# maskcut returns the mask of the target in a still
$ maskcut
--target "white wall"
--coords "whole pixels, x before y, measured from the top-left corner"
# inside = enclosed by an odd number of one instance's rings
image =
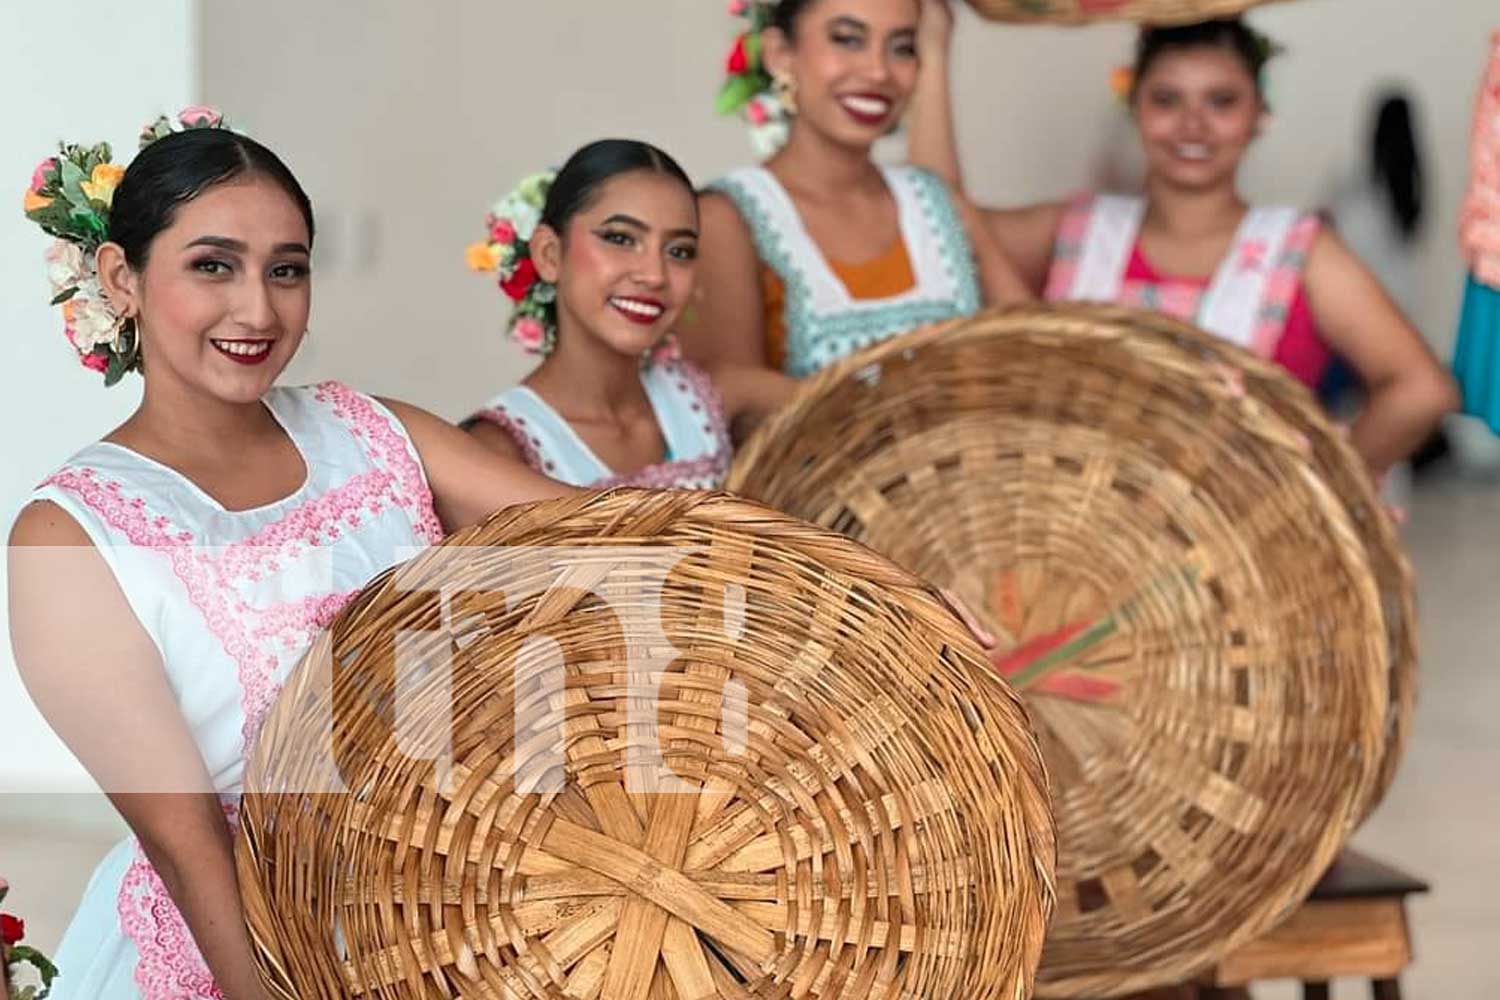
[[[461,249],[479,234],[483,209],[519,176],[560,159],[584,140],[627,134],[656,141],[677,155],[700,182],[750,159],[739,123],[714,117],[711,104],[734,25],[719,0],[552,0],[529,2],[367,0],[358,6],[263,0],[252,5],[206,0],[203,17],[205,97],[233,112],[286,156],[311,189],[323,226],[311,344],[290,375],[299,379],[334,376],[456,416],[515,379],[526,362],[497,335],[505,312],[493,284],[464,271]],[[1369,98],[1385,80],[1407,84],[1420,101],[1432,170],[1433,213],[1423,249],[1424,294],[1416,319],[1440,351],[1451,342],[1460,273],[1453,228],[1465,171],[1467,127],[1489,27],[1500,25],[1496,0],[1305,0],[1259,10],[1254,20],[1291,49],[1271,74],[1277,119],[1247,167],[1244,184],[1252,197],[1312,203],[1363,149]],[[959,27],[957,95],[965,158],[976,195],[999,204],[1062,196],[1088,182],[1104,147],[1131,144],[1128,122],[1107,89],[1108,72],[1130,57],[1131,31],[1120,24],[1079,30],[983,24],[964,9]]]
[[[4,461],[0,465],[0,523],[6,530],[30,489],[75,450],[104,433],[129,414],[139,397],[138,384],[129,381],[106,391],[97,376],[80,367],[64,339],[57,311],[47,306],[50,295],[42,260],[49,239],[21,215],[20,200],[35,164],[63,139],[112,142],[118,162],[129,162],[140,126],[158,113],[171,112],[191,102],[195,89],[195,7],[191,0],[155,0],[146,4],[109,3],[104,0],[73,0],[65,7],[67,31],[59,34],[57,17],[10,16],[0,34],[0,92],[6,93],[5,136],[0,145],[0,205],[0,349],[0,427],[4,427]],[[0,792],[86,790],[95,786],[33,710],[17,676],[8,640],[0,645]],[[0,629],[4,629],[4,580],[0,570]],[[20,807],[0,798],[0,815]],[[87,609],[79,608],[80,627],[87,626]]]
[[[1454,338],[1461,273],[1456,234],[1458,205],[1466,182],[1469,126],[1490,31],[1500,27],[1500,4],[1492,0],[1302,0],[1256,10],[1249,19],[1289,50],[1267,71],[1274,118],[1243,171],[1243,185],[1251,200],[1279,200],[1315,207],[1338,174],[1367,158],[1370,103],[1386,85],[1397,84],[1414,96],[1428,159],[1430,215],[1421,248],[1423,287],[1415,318],[1433,346],[1446,355]],[[1008,29],[965,17],[960,26],[956,95],[966,171],[976,198],[1000,204],[1064,196],[1089,182],[1105,146],[1131,143],[1128,120],[1106,87],[1109,70],[1131,61],[1133,34],[1123,25],[1100,26],[1083,31],[1042,28]]]

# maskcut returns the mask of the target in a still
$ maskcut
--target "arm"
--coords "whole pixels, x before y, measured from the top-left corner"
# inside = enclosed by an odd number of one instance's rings
[[[1031,301],[1036,297],[1022,274],[998,237],[995,229],[988,218],[957,192],[950,192],[960,213],[968,237],[978,273],[985,303],[989,305],[1005,305]]]
[[[718,366],[709,372],[711,380],[723,401],[726,418],[730,425],[733,440],[742,444],[762,421],[791,400],[799,384],[797,379],[766,367],[727,364]]]
[[[1443,371],[1422,338],[1371,273],[1336,235],[1325,230],[1317,239],[1310,254],[1305,279],[1309,303],[1320,332],[1326,342],[1356,370],[1368,391],[1366,402],[1351,431],[1352,443],[1376,476],[1382,475],[1394,464],[1412,453],[1446,414],[1458,408],[1458,392],[1451,378]]]
[[[509,505],[563,496],[575,491],[530,469],[518,460],[508,461],[471,435],[424,410],[398,401],[381,400],[402,423],[417,449],[432,489],[438,514],[447,530],[452,531],[478,523],[495,511]]]
[[[953,112],[951,86],[951,56],[953,17],[949,0],[922,0],[918,45],[921,63],[908,121],[910,162],[933,171],[955,191],[971,237],[988,301],[993,305],[1038,297],[1044,289],[1065,204],[1049,203],[1013,210],[980,209],[968,202],[963,182]]]
[[[908,118],[909,147],[908,158],[913,164],[929,168],[954,189],[962,191],[964,187],[958,153],[951,87],[951,54],[953,27],[953,14],[948,0],[922,0],[918,32],[919,71]]]
[[[701,239],[698,272],[693,302],[679,323],[679,333],[685,356],[709,369],[724,364],[767,367],[763,294],[760,287],[759,265],[750,231],[732,201],[721,194],[707,193],[700,198]]]
[[[1016,209],[1000,210],[994,209],[982,210],[990,234],[1031,295],[1039,298],[1045,290],[1055,251],[1057,234],[1069,205],[1062,202],[1050,202]]]
[[[467,433],[490,450],[512,462],[524,464],[525,459],[515,439],[500,426],[488,420],[477,419],[463,428]]]
[[[10,624],[15,657],[25,684],[44,717],[99,783],[126,820],[181,913],[219,987],[234,1000],[264,999],[242,911],[230,833],[221,807],[188,726],[176,704],[156,647],[135,617],[106,563],[78,525],[55,504],[40,502],[24,509],[9,538]]]

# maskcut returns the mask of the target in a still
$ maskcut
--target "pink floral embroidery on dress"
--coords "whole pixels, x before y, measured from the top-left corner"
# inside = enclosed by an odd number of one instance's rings
[[[1054,243],[1054,258],[1050,268],[1044,296],[1046,301],[1066,301],[1070,296],[1082,258],[1084,246],[1094,209],[1095,197],[1092,193],[1085,193],[1073,198],[1064,212]]]
[[[1259,271],[1264,267],[1269,248],[1264,240],[1247,240],[1239,247],[1237,266],[1241,271]]]
[[[136,944],[139,956],[134,978],[144,1000],[223,1000],[224,994],[217,986],[185,921],[159,876],[137,845],[135,857],[125,875],[117,902],[117,913],[123,932]],[[232,831],[238,828],[238,808],[227,802],[224,806],[226,821]]]
[[[1475,107],[1470,150],[1470,178],[1460,218],[1460,242],[1475,278],[1492,288],[1500,288],[1500,30],[1492,35],[1490,55]]]
[[[1257,320],[1257,326],[1252,338],[1252,350],[1261,357],[1272,358],[1286,331],[1295,301],[1302,288],[1304,275],[1311,251],[1321,230],[1321,223],[1316,216],[1308,215],[1298,220],[1293,226],[1274,264]]]
[[[307,548],[318,547],[337,537],[343,528],[358,529],[367,518],[377,517],[394,504],[411,511],[402,501],[397,476],[382,469],[373,469],[354,476],[338,487],[289,511],[287,515],[248,538],[221,549],[219,567],[226,579],[257,579],[277,571],[281,560],[294,560]]]
[[[426,539],[434,544],[444,539],[444,531],[435,511],[432,494],[420,461],[408,436],[393,425],[394,418],[378,411],[373,400],[338,382],[328,381],[315,386],[315,399],[332,404],[334,414],[344,421],[354,435],[367,445],[371,458],[398,478],[403,504]]]

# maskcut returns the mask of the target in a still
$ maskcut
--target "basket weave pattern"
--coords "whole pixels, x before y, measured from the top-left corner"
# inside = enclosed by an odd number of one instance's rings
[[[821,373],[741,451],[728,487],[859,539],[936,584],[951,587],[1004,638],[995,666],[1026,694],[1052,776],[1059,837],[1058,908],[1039,974],[1039,994],[1054,997],[1118,995],[1180,982],[1266,930],[1310,891],[1364,810],[1381,764],[1387,697],[1382,611],[1363,548],[1344,506],[1319,476],[1304,435],[1239,388],[1230,368],[1141,327],[1126,312],[1073,306],[1011,309],[890,340]]]
[[[1315,397],[1299,382],[1289,378],[1275,365],[1162,313],[1121,311],[1120,321],[1129,323],[1138,336],[1158,336],[1171,346],[1209,362],[1233,367],[1243,380],[1246,393],[1302,435],[1308,443],[1308,457],[1317,472],[1341,500],[1362,543],[1380,595],[1386,631],[1390,697],[1385,746],[1379,776],[1372,788],[1365,815],[1374,810],[1391,786],[1408,743],[1416,706],[1419,659],[1417,605],[1413,572],[1395,528],[1347,434],[1333,428]]]
[[[1272,0],[969,0],[970,5],[983,17],[994,21],[1073,24],[1125,20],[1164,25],[1182,24],[1236,16]]]
[[[250,925],[264,975],[279,997],[653,997],[1021,997],[1029,994],[1052,904],[1055,845],[1041,755],[1018,698],[986,680],[982,652],[922,582],[856,543],[746,501],[721,495],[617,491],[508,510],[377,581],[344,613],[289,680],[264,728],[248,774],[239,857]],[[451,656],[451,693],[422,683],[407,695],[425,710],[453,708],[451,770],[404,754],[391,714],[399,642]],[[637,634],[629,571],[610,564],[613,546],[685,552],[660,585],[659,636]],[[638,709],[655,685],[660,757],[679,787],[673,794],[630,753],[647,739]],[[352,794],[294,793],[318,777],[317,724],[333,709],[332,755]],[[580,546],[600,556],[568,561],[494,554],[496,546]],[[627,601],[601,599],[599,581],[623,575]],[[536,687],[547,671],[562,671],[566,687]],[[439,583],[455,594],[445,611],[434,591]],[[558,779],[540,792],[528,780]]]

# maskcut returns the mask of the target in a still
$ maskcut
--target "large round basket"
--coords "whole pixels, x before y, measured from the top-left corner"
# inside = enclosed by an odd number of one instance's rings
[[[1095,22],[1127,20],[1151,24],[1174,25],[1237,16],[1250,9],[1274,0],[969,0],[970,6],[987,19],[1005,22],[1079,24]]]
[[[957,591],[1004,639],[994,666],[1027,696],[1052,776],[1059,837],[1058,908],[1037,982],[1040,995],[1071,998],[1119,995],[1184,980],[1270,928],[1310,891],[1346,838],[1379,772],[1388,694],[1379,599],[1346,509],[1318,475],[1301,434],[1241,390],[1230,370],[1157,335],[1142,335],[1125,314],[1084,307],[1029,307],[998,312],[889,341],[820,373],[749,443],[731,472],[731,487],[864,541],[927,579]]]
[[[1280,417],[1305,438],[1312,466],[1342,501],[1361,540],[1380,595],[1386,631],[1390,697],[1385,744],[1379,776],[1372,788],[1365,814],[1377,807],[1395,778],[1408,741],[1415,711],[1418,682],[1418,624],[1413,574],[1395,526],[1347,435],[1330,423],[1314,396],[1277,366],[1207,333],[1158,312],[1120,311],[1119,321],[1130,325],[1138,336],[1159,336],[1172,345],[1206,361],[1234,368],[1248,395]]]
[[[509,510],[378,579],[339,618],[295,671],[268,717],[250,766],[238,854],[248,919],[264,976],[280,998],[472,998],[969,997],[1014,1000],[1029,995],[1053,901],[1055,845],[1041,754],[1018,698],[992,681],[981,649],[924,583],[853,541],[728,495],[619,491]]]

